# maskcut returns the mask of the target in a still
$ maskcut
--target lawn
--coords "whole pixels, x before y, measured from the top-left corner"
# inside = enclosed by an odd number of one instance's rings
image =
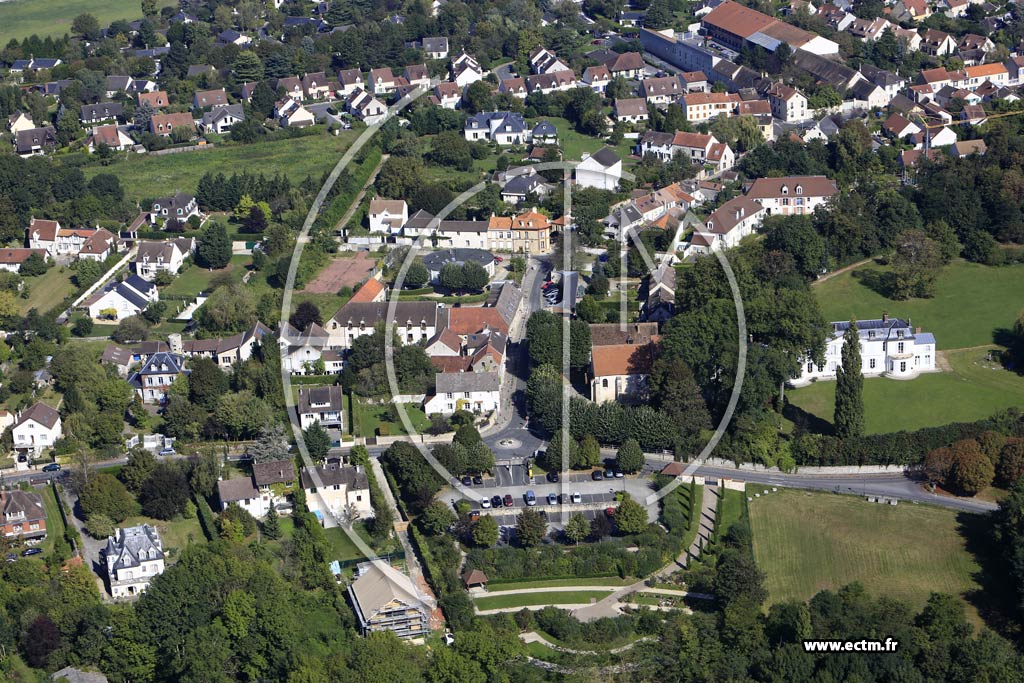
[[[496,583],[488,584],[488,592],[493,595],[505,591],[538,588],[584,586],[603,586],[618,587],[632,584],[634,580],[630,579],[624,579],[616,577],[584,578],[560,579],[532,581],[520,581],[504,583]]]
[[[987,348],[950,351],[945,354],[952,370],[938,373],[924,374],[913,380],[901,381],[884,378],[867,378],[864,383],[865,426],[867,433],[882,433],[977,420],[1011,406],[1024,406],[1024,378],[1004,369],[998,364],[987,360]],[[790,403],[829,422],[834,418],[835,381],[821,381],[799,389],[789,390],[786,395]],[[893,410],[893,406],[900,406],[900,410]]]
[[[334,527],[324,530],[325,536],[331,548],[331,560],[346,560],[359,559],[364,557],[364,555],[341,527]],[[359,535],[370,546],[370,540],[364,528],[361,524],[357,524],[353,527]]]
[[[568,161],[580,161],[584,153],[592,154],[606,145],[604,139],[585,135],[577,132],[569,121],[563,118],[547,117],[542,117],[554,125],[558,131],[559,145],[563,153],[564,159]],[[634,141],[623,138],[621,143],[613,148],[624,161],[631,154],[630,147]],[[530,124],[534,125],[542,119],[530,119]]]
[[[339,136],[315,135],[243,145],[226,145],[207,150],[157,156],[132,154],[108,166],[91,166],[82,168],[88,180],[100,173],[111,173],[119,177],[128,199],[134,201],[166,195],[176,190],[194,192],[199,178],[208,171],[215,173],[222,172],[229,176],[235,172],[263,173],[272,176],[279,172],[288,176],[294,186],[310,176],[316,179],[335,165],[354,138],[354,132],[342,132]]]
[[[47,535],[41,546],[44,550],[44,556],[48,555],[52,549],[56,538],[64,535],[66,529],[61,512],[52,487],[47,486],[41,490],[38,490],[43,500],[46,516]]]
[[[68,296],[75,292],[76,288],[71,281],[72,272],[69,268],[54,266],[41,275],[23,278],[30,294],[27,299],[18,299],[21,314],[23,314],[34,308],[44,313],[57,306]],[[0,3],[1,8],[4,3]]]
[[[527,606],[555,604],[587,604],[594,600],[599,600],[608,596],[611,590],[609,587],[609,591],[573,591],[511,594],[478,598],[474,600],[475,605],[478,610],[500,609]]]
[[[106,27],[111,22],[118,19],[134,20],[142,17],[139,1],[135,0],[48,0],[44,2],[34,2],[30,0],[11,0],[0,3],[0,44],[5,45],[13,38],[20,40],[35,34],[42,38],[49,36],[58,37],[70,32],[73,19],[81,13],[88,12],[97,18],[101,27]],[[165,0],[157,3],[159,7],[176,5],[175,3]]]
[[[759,568],[765,572],[770,604],[791,600],[807,600],[822,589],[837,589],[856,580],[871,594],[901,599],[918,611],[932,592],[943,592],[963,597],[980,588],[974,577],[981,568],[967,548],[967,541],[962,532],[962,519],[952,510],[920,505],[889,506],[869,503],[858,497],[782,489],[759,498],[749,504],[755,557]],[[972,619],[977,620],[976,610],[968,608]]]
[[[192,300],[198,293],[209,289],[212,281],[220,276],[225,272],[231,273],[235,280],[241,280],[245,272],[245,266],[251,263],[252,259],[250,255],[241,254],[232,256],[229,264],[226,269],[212,270],[193,265],[184,271],[170,284],[161,290],[160,294],[163,299],[169,299],[177,297],[184,297]]]
[[[735,490],[725,489],[719,489],[723,497],[719,503],[721,508],[718,533],[720,537],[724,537],[733,525],[741,520],[743,515],[743,500],[745,496],[744,492]]]
[[[408,434],[400,418],[396,423],[385,420],[385,413],[390,409],[391,403],[379,404],[369,404],[357,399],[354,403],[354,409],[352,413],[353,426],[352,433],[357,436],[367,437],[384,436],[378,433],[380,426],[385,426],[389,436]],[[416,433],[423,433],[430,425],[430,421],[420,407],[410,404],[404,404],[406,412]]]
[[[201,543],[205,541],[205,536],[197,518],[187,519],[179,516],[169,521],[163,521],[143,516],[129,517],[119,527],[127,527],[148,524],[155,527],[159,534],[165,552],[174,549],[170,555],[171,561],[176,561],[177,556],[192,542]]]
[[[835,277],[814,288],[827,321],[879,318],[884,310],[894,317],[911,318],[913,325],[934,334],[938,349],[953,349],[992,343],[995,330],[1011,328],[1022,307],[1020,293],[1024,291],[1024,264],[996,267],[958,261],[944,267],[937,281],[935,296],[929,299],[914,299],[907,301],[893,301],[880,294],[864,283],[873,283],[887,268],[874,264],[866,265]]]

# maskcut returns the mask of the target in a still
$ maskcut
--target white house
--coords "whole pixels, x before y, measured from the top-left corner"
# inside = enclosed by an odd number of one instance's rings
[[[312,513],[324,515],[328,513],[342,519],[367,518],[373,516],[368,479],[365,471],[359,466],[343,465],[333,460],[324,465],[313,468],[303,468],[300,473],[300,483],[306,495],[307,506]]]
[[[620,344],[598,345],[593,347],[590,370],[591,400],[597,403],[616,401],[639,403],[646,401],[648,388],[648,380],[656,349],[652,342],[641,344]]]
[[[403,200],[392,200],[376,198],[370,201],[368,214],[369,222],[369,228],[371,232],[382,232],[390,234],[396,234],[408,220],[408,204]]]
[[[41,402],[35,404],[21,413],[14,425],[12,432],[14,450],[21,454],[36,457],[46,449],[51,448],[62,435],[62,425],[59,413],[53,408]]]
[[[298,397],[298,412],[301,428],[306,429],[318,421],[324,428],[340,428],[344,425],[343,404],[343,398],[341,387],[336,385],[321,387],[315,387],[307,389],[300,389]]]
[[[187,222],[190,217],[200,215],[196,196],[178,191],[173,196],[156,199],[151,206],[149,220],[151,224],[156,224],[161,218],[165,221],[173,218],[182,223]]]
[[[272,507],[280,514],[290,514],[293,509],[288,497],[295,479],[294,463],[290,460],[276,460],[252,464],[252,477],[241,477],[218,481],[218,496],[222,511],[233,505],[237,505],[257,519],[263,518]]]
[[[94,127],[86,140],[86,147],[89,152],[93,153],[105,146],[110,149],[120,151],[130,148],[136,143],[123,131],[116,125],[111,124],[109,125],[103,125]]]
[[[167,394],[170,387],[177,378],[188,373],[184,368],[184,358],[181,354],[162,352],[157,352],[150,356],[140,369],[130,375],[128,381],[143,402],[149,404],[164,404]]]
[[[825,205],[838,191],[835,181],[823,176],[788,176],[790,177],[759,178],[753,182],[745,195],[764,206],[769,215],[811,214],[819,206]]]
[[[368,92],[360,91],[356,91],[346,100],[346,106],[349,112],[364,122],[367,126],[371,126],[384,120],[387,115],[387,106],[382,102]]]
[[[166,271],[177,275],[185,259],[195,250],[195,238],[178,238],[162,242],[156,241],[140,241],[134,263],[136,273],[144,279],[151,280],[155,278],[158,273]]]
[[[113,598],[125,598],[138,595],[145,591],[154,577],[162,574],[165,568],[165,558],[161,540],[156,529],[148,524],[139,526],[116,529],[114,536],[108,538],[103,553],[105,558],[111,594]]]
[[[333,317],[326,325],[329,336],[329,347],[336,349],[349,349],[352,341],[358,337],[374,333],[376,324],[389,322],[388,312],[391,302],[354,302],[349,300]],[[391,320],[395,332],[403,344],[413,344],[431,339],[436,333],[438,328],[439,312],[438,304],[431,302],[400,301],[395,304],[394,316]]]
[[[222,107],[217,107],[208,112],[204,113],[201,120],[201,126],[204,132],[214,132],[219,134],[223,134],[229,132],[230,128],[236,124],[245,120],[243,105],[235,104]]]
[[[912,327],[911,322],[883,314],[882,318],[856,322],[861,354],[861,374],[866,377],[884,376],[899,379],[913,379],[923,372],[936,372],[936,343],[933,335]],[[838,368],[842,366],[841,352],[844,341],[844,334],[850,325],[846,320],[831,323],[831,333],[827,343],[824,365],[819,366],[809,359],[802,360],[800,376],[790,382],[795,386],[803,385],[818,379],[835,379]]]
[[[279,344],[282,354],[281,360],[283,369],[294,375],[316,374],[316,366],[322,363],[324,373],[339,373],[343,368],[343,358],[337,350],[327,348],[329,336],[321,326],[315,323],[310,323],[306,330],[299,330],[285,322],[279,336]]]
[[[745,237],[753,233],[755,228],[760,224],[767,211],[761,204],[747,196],[740,196],[726,202],[708,217],[705,231],[699,231],[713,237],[712,250],[735,247]]]
[[[119,320],[139,314],[147,308],[150,303],[159,300],[159,295],[156,286],[135,274],[131,274],[122,282],[114,281],[101,288],[84,301],[82,305],[86,307],[91,318],[96,319]]]
[[[464,136],[468,141],[491,140],[500,145],[524,144],[531,141],[531,130],[520,114],[505,111],[501,112],[481,112],[468,118],[464,126]]]
[[[576,166],[575,173],[576,184],[583,187],[591,187],[599,189],[616,190],[622,175],[622,161],[615,152],[608,147],[604,147],[592,155],[587,156]]]
[[[287,98],[275,104],[275,118],[277,118],[281,126],[288,127],[295,127],[300,128],[314,125],[316,121],[315,115],[293,99]]]
[[[21,271],[21,267],[26,260],[33,255],[38,255],[46,261],[51,260],[47,251],[43,249],[17,248],[2,248],[0,251],[0,270],[17,273]]]
[[[772,111],[774,117],[788,123],[798,123],[808,120],[809,114],[807,98],[794,88],[777,82],[769,90],[767,94]]]
[[[461,88],[465,87],[484,78],[485,73],[478,61],[464,52],[452,60],[450,67],[450,80],[455,83]]]
[[[428,397],[423,409],[428,415],[436,413],[450,415],[459,410],[468,410],[475,413],[489,413],[497,410],[500,401],[501,378],[499,372],[455,372],[436,374],[435,395]]]
[[[35,129],[36,127],[29,115],[23,112],[16,111],[8,117],[8,127],[12,134],[15,135],[20,132]]]

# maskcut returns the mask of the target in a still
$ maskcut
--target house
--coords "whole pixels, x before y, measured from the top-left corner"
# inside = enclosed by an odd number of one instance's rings
[[[103,228],[95,229],[82,243],[78,255],[80,259],[102,262],[113,253],[121,251],[125,244],[121,239]]]
[[[27,59],[19,59],[14,61],[9,68],[10,73],[20,73],[27,71],[46,69],[51,69],[62,64],[62,60],[55,58],[31,58]]]
[[[90,317],[96,320],[120,320],[142,313],[150,303],[159,300],[157,288],[151,283],[132,273],[122,282],[111,282],[90,295],[81,305],[86,308]]]
[[[424,37],[420,43],[420,48],[425,54],[428,59],[435,60],[448,58],[449,52],[449,42],[447,37]]]
[[[191,136],[195,131],[195,122],[190,114],[186,113],[172,113],[170,114],[156,114],[151,117],[149,129],[151,133],[162,136],[170,136],[173,130],[178,129],[187,129]]]
[[[201,127],[204,132],[214,132],[219,134],[223,134],[229,132],[232,126],[245,120],[244,108],[239,104],[217,107],[208,112],[204,113],[201,120]]]
[[[108,344],[105,348],[100,359],[100,364],[109,365],[115,368],[119,377],[127,378],[129,370],[133,362],[131,350],[112,344]]]
[[[390,234],[397,234],[408,220],[408,204],[403,200],[392,200],[376,198],[370,201],[368,212],[369,228],[371,232],[382,232]]]
[[[732,93],[700,92],[684,93],[679,100],[686,120],[695,123],[705,122],[720,115],[731,116],[741,100],[740,95]]]
[[[21,412],[12,429],[13,448],[17,452],[30,458],[38,457],[46,448],[52,448],[55,443],[62,435],[62,423],[59,413],[53,408],[40,402]]]
[[[250,82],[243,82],[239,88],[239,96],[242,101],[247,103],[251,103],[252,97],[255,92],[259,82]]]
[[[329,347],[337,349],[348,349],[355,338],[374,333],[376,324],[388,322],[389,302],[355,302],[349,301],[327,322],[326,327],[329,334]],[[435,302],[421,302],[399,301],[395,307],[394,315],[391,319],[395,332],[404,344],[412,344],[432,338],[437,332],[439,317],[439,308]]]
[[[435,601],[422,593],[411,579],[381,560],[361,564],[359,576],[348,586],[348,594],[359,623],[360,632],[364,635],[374,632],[392,631],[400,638],[417,638],[429,635],[431,614],[436,606]]]
[[[885,102],[886,105],[899,94],[905,84],[904,79],[892,72],[878,68],[866,63],[862,63],[859,70],[867,81],[881,88],[884,92],[887,98]]]
[[[534,145],[555,145],[558,141],[558,130],[553,124],[546,120],[541,120],[535,125],[531,131],[531,140]]]
[[[95,104],[88,104],[81,107],[79,119],[81,123],[87,125],[96,123],[124,118],[123,104],[115,102],[103,102]]]
[[[934,336],[912,326],[910,320],[890,317],[884,312],[880,319],[865,320],[856,322],[861,356],[861,374],[866,377],[884,376],[899,379],[913,379],[923,372],[932,372],[936,370],[937,349]],[[845,332],[850,325],[848,321],[832,322],[826,344],[825,363],[819,366],[809,359],[802,360],[800,375],[791,381],[791,385],[798,386],[820,379],[835,379],[837,370],[842,365],[841,354]]]
[[[501,217],[492,215],[486,225],[487,248],[493,251],[520,254],[548,254],[553,248],[550,237],[552,228],[552,224],[548,217],[538,212],[535,207],[513,217]]]
[[[342,519],[365,519],[373,516],[373,512],[367,475],[361,466],[343,465],[333,459],[326,464],[313,468],[305,467],[300,472],[300,484],[306,495],[307,506],[311,512],[320,516],[330,515]]]
[[[947,33],[936,29],[927,29],[922,35],[920,50],[933,57],[939,57],[951,54],[957,49],[957,44],[954,38]]]
[[[241,33],[233,29],[227,29],[218,34],[217,38],[217,42],[223,45],[235,45],[241,47],[246,47],[252,43],[252,38]]]
[[[735,247],[745,237],[753,233],[756,226],[760,224],[767,211],[760,203],[747,196],[740,196],[726,202],[710,215],[705,225],[707,234],[713,239],[713,249]]]
[[[230,371],[235,363],[247,360],[251,357],[256,343],[264,343],[265,338],[272,337],[273,332],[259,321],[244,331],[224,338],[201,339],[182,341],[179,333],[168,335],[168,348],[171,352],[181,354],[189,358],[204,357],[211,359],[224,371]]]
[[[960,141],[950,146],[949,152],[953,157],[962,158],[976,154],[982,157],[987,151],[987,146],[984,140],[978,139],[979,140]]]
[[[161,220],[166,221],[173,218],[182,223],[187,222],[190,217],[200,215],[196,197],[179,191],[172,196],[158,199],[153,202],[149,214],[150,223],[154,225]]]
[[[540,198],[550,193],[552,186],[544,182],[544,178],[535,173],[531,174],[521,173],[508,180],[501,190],[501,201],[514,205],[527,201],[530,195]]]
[[[429,73],[425,64],[407,65],[403,71],[403,76],[410,86],[417,87],[429,87],[430,83],[430,78]]]
[[[313,125],[316,123],[315,115],[293,99],[286,98],[286,99],[275,104],[275,118],[277,118],[281,126],[301,128]]]
[[[447,109],[456,109],[462,98],[462,91],[458,84],[449,82],[443,82],[437,84],[434,89],[434,96],[437,100],[438,105]]]
[[[104,147],[111,149],[120,151],[131,148],[135,144],[131,137],[119,129],[117,125],[111,124],[94,127],[86,140],[86,146],[89,152],[93,153]]]
[[[145,362],[140,369],[130,375],[127,382],[134,388],[136,394],[147,404],[163,404],[171,384],[179,377],[189,373],[184,367],[184,355],[165,352],[158,352],[151,355]]]
[[[929,128],[921,131],[910,136],[910,142],[915,145],[915,149],[924,149],[926,145],[936,148],[946,147],[957,142],[958,138],[955,132],[949,127],[944,126],[935,130]]]
[[[645,345],[652,341],[657,341],[659,332],[658,324],[654,322],[635,322],[623,326],[619,323],[600,323],[590,324],[592,347],[612,345]]]
[[[657,105],[666,105],[676,101],[683,92],[683,87],[678,77],[671,76],[646,78],[640,81],[640,92],[647,102]]]
[[[768,215],[810,214],[820,206],[825,206],[838,191],[835,181],[823,176],[790,176],[786,177],[757,178],[746,192],[746,197],[754,199],[764,207]]]
[[[493,276],[495,259],[489,251],[482,249],[450,248],[450,249],[434,251],[424,255],[422,259],[423,264],[427,269],[430,275],[431,282],[438,282],[442,270],[446,265],[453,264],[461,266],[471,262],[476,263],[484,268],[488,275]]]
[[[376,277],[371,277],[357,289],[349,300],[350,302],[363,303],[368,303],[384,301],[387,297],[388,287],[380,280]]]
[[[21,131],[30,130],[36,127],[29,115],[20,111],[16,111],[8,117],[8,128],[14,136]]]
[[[641,311],[643,321],[664,322],[671,318],[674,312],[675,292],[675,267],[671,260],[666,260],[648,277],[647,288],[647,296]]]
[[[450,62],[450,80],[461,88],[465,87],[484,78],[485,73],[478,61],[464,52]]]
[[[300,388],[298,398],[298,414],[301,428],[306,429],[315,422],[319,422],[323,428],[341,429],[344,424],[343,406],[344,398],[340,386],[332,385],[323,387],[315,387],[306,389]]]
[[[296,76],[290,76],[277,79],[276,92],[284,91],[284,97],[298,103],[303,100],[304,94],[301,80]]]
[[[148,280],[152,280],[160,272],[178,273],[185,258],[192,254],[195,248],[195,240],[191,238],[179,238],[174,240],[164,241],[143,241],[139,242],[136,256],[133,262],[137,274]]]
[[[341,97],[346,98],[354,92],[358,90],[365,90],[367,86],[365,77],[359,69],[339,70],[338,75],[339,86],[338,93]]]
[[[547,74],[562,71],[570,70],[570,66],[565,62],[558,58],[555,53],[541,46],[536,46],[528,57],[528,64],[533,74]]]
[[[202,109],[226,106],[229,104],[225,89],[221,88],[219,89],[200,91],[196,91],[194,95],[192,109]]]
[[[916,23],[925,19],[932,13],[927,0],[897,0],[892,9],[891,17],[898,22]]]
[[[648,379],[656,353],[656,345],[653,341],[641,344],[612,344],[593,347],[589,375],[591,387],[591,400],[596,403],[615,401],[643,404],[648,398]]]
[[[56,221],[39,220],[32,218],[27,233],[27,241],[30,248],[45,249],[51,257],[80,255],[87,243],[91,244],[89,252],[102,253],[113,244],[116,249],[120,242],[114,243],[114,236],[107,230],[100,228],[85,228],[69,229],[61,228]],[[93,236],[98,238],[90,243]]]
[[[428,397],[424,404],[424,413],[450,415],[459,410],[466,410],[479,414],[486,414],[497,410],[500,402],[501,377],[498,371],[492,372],[463,372],[441,373],[435,377],[435,394]]]
[[[52,126],[45,126],[17,131],[14,136],[14,144],[15,152],[20,156],[25,157],[45,153],[57,147],[56,129]]]
[[[648,121],[649,117],[647,102],[644,98],[630,98],[622,99],[616,98],[614,102],[613,111],[613,115],[616,120],[627,123],[636,123]]]
[[[575,74],[572,70],[564,70],[546,73],[528,75],[523,79],[526,90],[528,94],[539,92],[545,94],[561,91],[569,90],[577,87],[577,82]]]
[[[467,118],[464,127],[464,136],[468,141],[487,140],[493,141],[500,145],[507,145],[524,144],[530,142],[530,129],[526,124],[521,114],[503,111],[481,112]]]
[[[839,53],[839,45],[832,41],[744,6],[736,2],[723,2],[700,20],[705,34],[721,45],[738,52],[746,48],[760,47],[769,51],[774,52],[780,44],[785,43],[793,50],[798,50],[817,55],[833,55]]]
[[[371,69],[369,75],[369,83],[374,95],[385,95],[393,91],[396,86],[396,80],[390,68],[379,68],[375,69]]]
[[[604,63],[612,78],[621,77],[628,79],[639,79],[643,74],[645,66],[642,55],[638,52],[626,52],[610,56]]]
[[[711,134],[680,132],[674,134],[649,131],[640,138],[638,150],[642,157],[650,153],[666,163],[678,154],[690,159],[691,163],[710,167],[716,172],[731,168],[735,161],[735,154],[728,145],[720,142]]]
[[[612,78],[607,66],[603,65],[591,66],[585,69],[581,80],[593,90],[599,93],[604,93]]]
[[[111,595],[115,598],[133,597],[145,591],[154,577],[162,574],[165,568],[165,557],[162,543],[157,530],[152,525],[144,524],[139,526],[116,529],[114,536],[108,537],[103,553],[105,559]]]
[[[1010,81],[1009,75],[1009,71],[1006,65],[1001,63],[992,63],[964,67],[965,82],[961,85],[970,90],[976,90],[985,83],[988,82],[998,87],[1008,85]]]
[[[798,123],[809,119],[807,98],[796,89],[780,83],[776,83],[768,90],[767,95],[774,117],[788,123]]]
[[[616,190],[622,175],[622,161],[614,151],[608,147],[605,147],[591,155],[585,155],[583,159],[575,168],[575,181],[578,186],[609,190]]]
[[[843,32],[856,20],[856,16],[830,3],[822,5],[815,15],[821,19],[834,30],[838,32]]]
[[[0,271],[5,271],[17,273],[20,272],[22,264],[33,255],[37,255],[41,257],[46,261],[50,260],[49,254],[43,249],[15,248],[0,248]]]
[[[350,95],[346,102],[346,106],[349,112],[364,122],[367,126],[371,126],[381,122],[387,117],[387,106],[382,102],[368,92],[358,91]]]
[[[883,17],[871,19],[857,19],[848,27],[847,32],[857,39],[866,42],[875,42],[893,25]]]
[[[15,489],[7,491],[0,490],[0,535],[7,540],[17,542],[24,540],[40,540],[46,537],[46,512],[40,494],[33,491],[24,491]]]
[[[330,373],[339,373],[343,368],[343,358],[338,351],[327,348],[329,336],[321,326],[315,323],[310,323],[305,330],[300,331],[287,322],[282,326],[279,336],[279,345],[281,349],[281,360],[283,369],[294,375]]]

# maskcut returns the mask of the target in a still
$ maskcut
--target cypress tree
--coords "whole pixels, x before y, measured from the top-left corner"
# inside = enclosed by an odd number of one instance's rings
[[[836,435],[842,439],[860,436],[864,431],[863,378],[861,370],[862,364],[856,321],[852,321],[844,334],[844,341],[841,352],[841,366],[837,370],[837,379],[834,423]]]
[[[263,533],[266,538],[270,540],[275,540],[281,537],[281,532],[278,515],[273,506],[271,506],[266,515],[263,527]]]

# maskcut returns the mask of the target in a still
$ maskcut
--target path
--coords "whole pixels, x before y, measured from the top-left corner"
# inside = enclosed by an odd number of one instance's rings
[[[861,261],[845,266],[839,269],[826,274],[820,277],[811,283],[811,287],[816,286],[834,277],[874,261],[875,257],[871,257]]]
[[[550,641],[540,634],[534,631],[524,632],[519,634],[520,639],[527,644],[535,642],[543,645],[557,651],[577,655],[592,656],[604,654],[610,654],[614,655],[627,651],[632,648],[637,644],[646,641],[651,640],[652,636],[645,636],[625,645],[610,650],[598,651],[577,650],[558,645]]]
[[[368,188],[372,185],[380,171],[384,162],[389,158],[390,154],[382,154],[380,161],[378,163],[362,188],[346,211],[344,215],[334,227],[334,233],[340,232],[348,222],[360,204],[365,195]]]
[[[613,591],[617,588],[616,586],[600,585],[572,585],[568,586],[561,586],[530,588],[524,588],[508,590],[490,590],[474,593],[472,597],[482,598],[509,595],[533,593],[548,593],[565,592],[588,591]]]
[[[699,525],[697,535],[687,551],[680,555],[675,562],[679,567],[686,568],[690,558],[698,558],[703,550],[710,542],[714,527],[715,515],[719,499],[718,485],[705,483],[699,517]],[[663,574],[671,574],[674,570],[670,564],[659,573]]]

